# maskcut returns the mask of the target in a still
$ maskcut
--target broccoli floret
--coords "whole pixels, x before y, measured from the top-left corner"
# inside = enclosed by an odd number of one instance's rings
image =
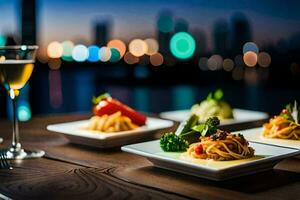
[[[189,147],[189,143],[185,140],[178,136],[172,132],[171,132],[163,135],[160,140],[160,146],[164,151],[169,152],[179,152],[184,151]]]
[[[211,117],[207,119],[205,123],[210,126],[213,127],[215,127],[219,125],[220,123],[220,119],[219,121],[218,117]]]
[[[220,123],[220,119],[219,121],[218,117],[211,117],[207,119],[205,123],[208,126],[207,133],[205,134],[210,135],[216,132],[217,131],[217,127]]]

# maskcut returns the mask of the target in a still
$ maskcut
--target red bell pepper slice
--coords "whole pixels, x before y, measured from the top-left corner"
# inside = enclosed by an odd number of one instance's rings
[[[123,114],[122,115],[126,116],[132,120],[132,122],[136,124],[137,125],[141,126],[146,124],[146,116],[145,116],[126,105],[117,100],[110,97],[111,96],[104,95],[104,97],[97,100],[100,100],[98,104],[96,105],[95,106],[93,111],[95,115],[101,116],[107,114],[109,115],[119,111]]]

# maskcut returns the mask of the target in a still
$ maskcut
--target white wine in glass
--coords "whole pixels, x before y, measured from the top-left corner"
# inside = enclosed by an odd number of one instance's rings
[[[25,86],[31,75],[34,68],[35,57],[38,46],[29,46],[23,45],[21,46],[6,46],[0,47],[0,79],[1,83],[7,91],[9,96],[12,101],[13,107],[13,124],[12,143],[10,148],[6,151],[7,158],[12,159],[17,159],[34,158],[41,157],[46,153],[43,151],[29,151],[23,149],[19,140],[19,132],[17,116],[16,109],[16,101],[21,89]]]

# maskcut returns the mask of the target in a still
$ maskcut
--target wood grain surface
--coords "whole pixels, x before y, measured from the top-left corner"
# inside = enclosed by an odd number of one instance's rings
[[[72,114],[70,115],[39,116],[26,123],[22,123],[20,128],[23,145],[27,148],[37,148],[45,150],[46,154],[44,158],[12,162],[14,170],[0,170],[0,193],[14,199],[300,199],[300,159],[292,158],[284,160],[277,165],[274,170],[221,182],[216,182],[172,172],[156,168],[146,159],[142,157],[122,152],[119,147],[106,150],[71,144],[63,136],[47,131],[45,127],[49,124],[86,119],[89,115],[81,114]],[[11,124],[7,121],[0,121],[0,136],[5,139],[4,143],[0,144],[0,148],[8,147],[10,138]],[[238,130],[261,125],[262,121],[254,123],[222,127],[228,130]],[[157,138],[162,131],[156,133]]]

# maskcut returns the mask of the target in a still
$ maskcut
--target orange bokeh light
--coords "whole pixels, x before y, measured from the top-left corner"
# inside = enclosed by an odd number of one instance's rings
[[[258,58],[256,53],[251,51],[249,51],[245,53],[243,57],[244,62],[247,66],[252,67],[253,67],[257,64],[257,60]]]
[[[120,56],[123,57],[126,51],[126,46],[124,42],[118,39],[113,39],[115,40],[112,40],[107,43],[107,47],[111,48],[115,48],[116,49],[120,52]]]
[[[157,53],[150,56],[150,63],[154,66],[158,66],[162,65],[164,60],[163,57],[160,53]]]
[[[128,64],[135,64],[139,62],[139,58],[133,55],[129,52],[127,52],[124,56],[124,61]]]

